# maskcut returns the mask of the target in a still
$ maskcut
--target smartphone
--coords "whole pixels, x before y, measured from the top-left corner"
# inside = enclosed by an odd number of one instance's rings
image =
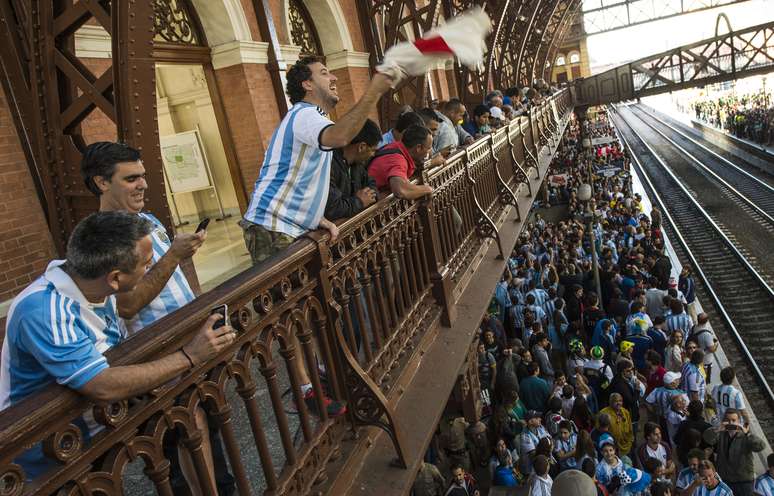
[[[194,233],[198,233],[205,230],[210,222],[211,218],[204,218],[198,225]]]
[[[213,329],[216,329],[222,327],[226,324],[226,319],[228,316],[228,307],[225,303],[212,308],[210,314],[211,315],[215,314],[219,314],[223,316],[223,318],[217,320],[213,325]]]
[[[725,429],[728,431],[736,431],[740,429],[740,428],[738,425],[734,424],[726,424]]]

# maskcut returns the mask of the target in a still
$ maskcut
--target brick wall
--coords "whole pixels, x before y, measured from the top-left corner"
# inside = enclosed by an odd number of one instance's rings
[[[55,252],[41,205],[34,186],[28,165],[20,144],[4,92],[0,89],[0,302],[11,299],[43,271]]]
[[[280,121],[280,115],[278,110],[270,77],[265,65],[251,64],[241,64],[216,70],[215,75],[230,129],[241,173],[246,195],[250,196],[272,133]]]

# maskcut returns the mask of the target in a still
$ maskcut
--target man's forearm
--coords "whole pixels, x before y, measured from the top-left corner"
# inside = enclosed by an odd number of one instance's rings
[[[160,359],[140,364],[107,368],[101,372],[79,390],[84,395],[94,400],[104,402],[115,402],[148,392],[152,389],[169,381],[179,375],[190,367],[190,363],[182,351],[177,351]]]
[[[172,275],[179,264],[179,260],[168,250],[159,260],[143,277],[138,283],[132,291],[120,293],[116,294],[118,315],[125,319],[131,319],[143,308],[149,304],[156,298]]]
[[[322,144],[327,147],[338,148],[348,145],[362,128],[369,114],[375,107],[382,94],[372,83],[367,89],[362,98],[342,117],[332,126],[325,130],[322,139]]]

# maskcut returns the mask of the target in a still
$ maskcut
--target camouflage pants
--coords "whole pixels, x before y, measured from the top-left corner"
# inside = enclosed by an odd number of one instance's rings
[[[247,249],[250,254],[253,265],[256,265],[287,248],[296,239],[286,234],[267,230],[264,227],[242,219],[239,224],[243,229],[243,233]]]

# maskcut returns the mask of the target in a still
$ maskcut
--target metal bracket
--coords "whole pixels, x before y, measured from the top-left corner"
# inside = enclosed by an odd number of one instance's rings
[[[381,391],[379,387],[360,366],[357,360],[352,354],[342,331],[341,314],[341,309],[337,303],[331,302],[331,308],[336,314],[334,325],[337,339],[337,344],[343,361],[345,389],[348,399],[348,411],[351,419],[355,425],[370,426],[378,427],[388,434],[394,446],[397,456],[396,465],[404,469],[408,467],[403,448],[404,444],[402,431],[394,418],[394,413],[387,399]]]
[[[521,221],[521,215],[516,195],[514,193],[508,186],[501,176],[499,169],[499,160],[494,151],[494,144],[490,148],[492,157],[494,161],[494,166],[496,174],[498,197],[499,202],[504,205],[512,205],[516,210],[516,217],[515,221]]]

